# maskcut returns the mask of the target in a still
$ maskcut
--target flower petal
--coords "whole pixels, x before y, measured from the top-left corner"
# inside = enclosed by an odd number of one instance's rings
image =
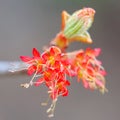
[[[27,73],[29,74],[27,75],[32,75],[36,70],[36,66],[33,65],[29,67]]]
[[[32,50],[33,54],[33,56],[36,57],[40,57],[40,55],[39,51],[35,48],[33,48],[33,52]]]
[[[27,56],[20,56],[20,59],[25,62],[28,62],[32,60],[32,58]]]
[[[100,54],[101,50],[100,48],[95,48],[94,51],[95,56],[98,56]]]
[[[54,56],[56,53],[56,55],[61,53],[61,51],[58,47],[52,46],[50,49],[50,54]]]
[[[62,90],[62,96],[68,96],[68,91],[66,87],[63,87]]]
[[[36,86],[40,86],[44,81],[44,78],[41,78],[37,80],[34,85]]]
[[[47,61],[48,60],[50,55],[48,51],[47,51],[43,53],[42,56],[43,60]]]

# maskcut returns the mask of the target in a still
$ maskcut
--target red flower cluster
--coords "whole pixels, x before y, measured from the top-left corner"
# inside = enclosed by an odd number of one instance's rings
[[[88,43],[92,43],[92,40],[90,35],[88,31],[92,24],[94,19],[95,11],[94,9],[90,8],[84,8],[75,12],[71,15],[69,14],[65,11],[62,12],[62,28],[58,34],[56,36],[50,43],[51,47],[46,50],[41,54],[38,52],[36,48],[33,48],[33,57],[24,56],[20,56],[21,60],[26,64],[28,75],[33,75],[33,76],[29,83],[21,84],[22,87],[28,88],[30,85],[39,86],[43,83],[45,84],[45,85],[48,89],[48,93],[50,97],[53,101],[50,107],[47,111],[49,113],[49,117],[53,117],[54,113],[55,106],[59,96],[66,96],[68,95],[68,91],[67,87],[70,86],[70,81],[66,78],[73,77],[77,77],[78,81],[82,81],[84,87],[87,88],[94,90],[94,89],[98,89],[103,93],[107,90],[105,86],[105,80],[104,76],[107,74],[102,66],[102,63],[95,57],[99,56],[101,50],[100,48],[92,49],[88,48],[85,50],[80,49],[79,51],[74,51],[69,53],[65,53],[65,49],[68,47],[71,42],[78,41]],[[48,103],[44,103],[41,105],[45,105]],[[51,45],[56,45],[54,46]]]
[[[75,68],[77,73],[78,81],[82,80],[83,82],[84,87],[86,88],[95,89],[99,89],[103,94],[107,89],[105,87],[105,80],[104,75],[105,77],[106,73],[104,69],[101,65],[101,62],[95,58],[100,54],[101,49],[100,51],[100,48],[97,48],[93,50],[89,48],[87,48],[84,52],[83,50],[77,53],[72,64],[73,64],[74,68]]]
[[[34,48],[33,49],[33,56],[32,58],[25,56],[20,56],[21,60],[29,64],[28,70],[28,74],[30,75],[34,74],[33,78],[40,76],[40,78],[35,82],[33,82],[33,79],[30,81],[30,85],[32,85],[34,83],[35,86],[39,86],[40,84],[45,83],[48,88],[50,89],[49,92],[52,99],[57,99],[59,95],[66,96],[68,95],[68,91],[66,87],[70,85],[70,83],[66,78],[68,64],[67,63],[67,59],[65,59],[65,55],[60,52],[62,51],[58,48],[53,46],[51,48],[46,51],[40,56],[39,52]]]
[[[33,75],[33,76],[30,82],[20,85],[22,86],[26,88],[27,88],[31,85],[40,86],[43,82],[48,88],[48,93],[50,97],[51,97],[53,101],[51,106],[48,110],[47,112],[50,112],[50,116],[53,116],[55,105],[57,100],[59,96],[66,96],[68,95],[68,91],[67,87],[70,86],[70,82],[71,81],[67,80],[66,76],[71,76],[69,77],[76,76],[77,76],[78,80],[78,81],[82,80],[85,88],[98,89],[102,92],[104,93],[106,89],[105,86],[105,78],[104,80],[105,71],[103,67],[101,66],[101,62],[96,59],[100,52],[100,50],[101,49],[97,48],[93,50],[89,48],[84,51],[82,50],[74,52],[68,53],[62,53],[60,49],[58,47],[52,46],[51,47],[41,54],[36,50],[38,49],[33,48],[33,57],[21,56],[20,55],[21,60],[27,64],[29,64],[27,69],[28,73],[28,75]],[[37,78],[36,81],[32,81],[36,78]]]

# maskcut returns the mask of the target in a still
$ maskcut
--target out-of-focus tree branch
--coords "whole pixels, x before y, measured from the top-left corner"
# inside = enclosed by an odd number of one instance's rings
[[[16,73],[20,73],[26,71],[26,68],[29,66],[26,64],[21,63],[23,62],[17,61],[0,61],[0,75],[5,74]],[[21,66],[22,66],[22,67],[21,68]]]

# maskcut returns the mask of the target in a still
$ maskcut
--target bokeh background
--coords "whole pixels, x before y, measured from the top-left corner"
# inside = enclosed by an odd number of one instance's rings
[[[120,0],[0,0],[0,61],[18,61],[20,55],[31,55],[32,48],[35,47],[40,51],[42,51],[42,47],[48,44],[49,42],[56,34],[60,30],[61,18],[61,14],[62,10],[66,10],[70,13],[74,13],[73,12],[84,7],[93,7],[96,11],[95,20],[90,32],[94,42],[92,45],[88,45],[80,43],[72,43],[68,50],[70,51],[81,48],[91,47],[93,48],[98,47],[102,48],[102,52],[99,59],[103,61],[103,64],[107,72],[106,80],[109,92],[103,95],[97,91],[91,91],[84,89],[82,85],[77,83],[74,78],[69,89],[70,93],[68,97],[61,98],[58,100],[55,112],[55,116],[52,120],[116,120],[120,120],[120,76],[120,55],[119,51],[120,39]],[[32,87],[28,89],[24,89],[20,87],[21,82],[22,84],[31,79],[25,74],[21,74],[0,74],[0,120],[48,120],[49,118],[47,117],[46,110],[49,106],[43,108],[40,104],[47,99],[46,89],[44,86],[38,87]]]

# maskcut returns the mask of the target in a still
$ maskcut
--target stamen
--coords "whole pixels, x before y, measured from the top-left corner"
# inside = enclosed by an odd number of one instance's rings
[[[27,88],[31,85],[32,86],[33,85],[33,81],[36,76],[37,72],[37,69],[36,71],[29,83],[25,83],[20,85],[22,87]]]
[[[40,104],[43,106],[47,106],[48,103],[44,102]]]
[[[47,101],[40,104],[43,106],[47,106],[48,102],[49,102],[50,96],[49,96],[47,100],[45,100]]]
[[[31,79],[29,84],[32,86],[33,85],[33,81],[37,74],[38,70],[37,69],[32,78],[33,79]]]
[[[41,74],[37,75],[34,77],[41,77],[43,75]]]
[[[50,115],[47,116],[49,117],[54,117],[54,114],[50,114]]]
[[[47,108],[49,109],[45,112],[50,113],[48,116],[49,117],[53,117],[54,116],[54,112],[56,104],[57,99],[53,100],[53,101],[51,105],[50,108]]]
[[[20,86],[26,88],[27,88],[31,85],[28,83],[23,83],[25,84],[21,84]]]

